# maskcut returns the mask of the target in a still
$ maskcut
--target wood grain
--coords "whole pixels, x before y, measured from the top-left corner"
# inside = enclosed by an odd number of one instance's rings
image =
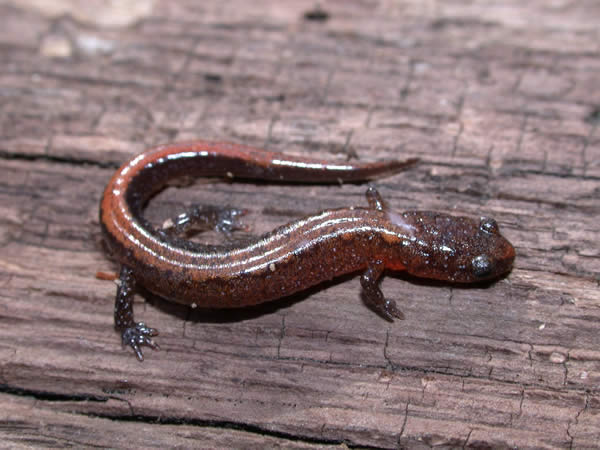
[[[209,2],[178,1],[98,2],[93,10],[83,1],[4,1],[0,5],[0,278],[0,440],[8,447],[34,446],[310,448],[347,445],[380,448],[470,447],[585,448],[596,447],[600,429],[600,84],[600,65],[597,24],[600,7],[594,1],[467,2],[367,1]],[[115,283],[95,279],[96,272],[118,270],[102,249],[97,215],[99,197],[113,170],[130,156],[153,144],[197,138],[227,140],[335,160],[421,157],[418,167],[375,183],[395,209],[430,209],[471,216],[492,215],[518,250],[514,269],[508,277],[492,285],[463,288],[410,280],[400,274],[385,278],[383,292],[398,301],[407,319],[390,325],[361,304],[358,278],[350,276],[296,296],[256,308],[237,311],[194,311],[156,299],[138,299],[136,317],[160,329],[161,352],[148,351],[142,365],[121,345],[111,323]],[[332,207],[365,204],[363,185],[309,186],[237,184],[202,179],[186,189],[169,188],[151,203],[147,215],[158,223],[193,202],[249,207],[252,232],[258,234],[297,216]]]

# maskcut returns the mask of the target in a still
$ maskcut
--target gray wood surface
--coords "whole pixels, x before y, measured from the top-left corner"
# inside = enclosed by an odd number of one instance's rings
[[[600,77],[599,4],[594,1],[322,1],[165,1],[110,2],[5,0],[0,2],[0,431],[0,446],[203,447],[290,447],[365,446],[390,448],[463,447],[588,448],[596,446],[600,435]],[[390,325],[361,304],[358,278],[349,276],[302,294],[253,309],[224,312],[191,310],[156,299],[136,303],[136,317],[160,329],[161,352],[147,350],[144,364],[121,346],[111,324],[115,283],[95,279],[96,271],[114,272],[118,268],[103,252],[97,214],[100,195],[113,170],[130,156],[154,144],[196,138],[225,140],[335,160],[421,157],[418,167],[375,183],[395,209],[430,209],[471,216],[492,215],[518,250],[514,269],[508,277],[487,287],[461,288],[387,276],[383,292],[398,301],[407,319]],[[151,204],[148,214],[156,222],[176,214],[191,202],[249,207],[252,233],[261,233],[292,218],[331,207],[365,204],[364,186],[273,186],[203,180],[185,189],[168,189]]]

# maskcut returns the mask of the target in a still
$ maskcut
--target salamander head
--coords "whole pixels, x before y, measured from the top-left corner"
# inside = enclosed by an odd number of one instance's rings
[[[462,283],[468,283],[498,278],[510,270],[515,257],[515,251],[512,245],[501,235],[496,221],[489,218],[483,218],[478,222],[466,217],[457,217],[431,212],[411,212],[403,214],[404,219],[413,226],[413,234],[410,249],[405,248],[403,255],[405,270],[415,276]]]

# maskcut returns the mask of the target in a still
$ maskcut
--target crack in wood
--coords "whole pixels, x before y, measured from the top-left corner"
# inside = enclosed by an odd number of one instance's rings
[[[21,397],[31,397],[41,401],[54,402],[107,402],[110,397],[104,397],[93,394],[65,394],[47,391],[43,391],[23,388],[6,384],[0,384],[0,393],[4,393]]]

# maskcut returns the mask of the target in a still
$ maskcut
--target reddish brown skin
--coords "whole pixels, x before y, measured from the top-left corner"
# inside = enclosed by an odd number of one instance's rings
[[[155,229],[142,216],[143,209],[149,198],[174,178],[185,176],[220,176],[278,181],[331,183],[372,179],[396,172],[415,162],[414,160],[364,163],[338,163],[295,157],[234,144],[197,141],[157,147],[137,156],[122,166],[109,181],[100,205],[100,219],[106,243],[122,266],[115,310],[115,326],[122,333],[123,343],[132,346],[138,358],[142,359],[140,344],[158,348],[151,338],[157,331],[133,320],[132,301],[136,283],[163,297],[180,303],[202,307],[232,308],[258,304],[286,296],[340,275],[363,270],[361,281],[366,302],[387,319],[403,318],[394,301],[385,299],[377,283],[384,269],[404,270],[416,276],[460,283],[466,283],[496,278],[510,270],[515,254],[512,245],[500,235],[498,227],[493,219],[475,220],[426,211],[393,212],[388,209],[375,189],[369,188],[367,195],[369,206],[327,210],[290,223],[240,246],[203,246]],[[218,228],[225,224],[236,228],[236,217],[226,215],[235,210],[197,212],[183,220],[203,221]]]

